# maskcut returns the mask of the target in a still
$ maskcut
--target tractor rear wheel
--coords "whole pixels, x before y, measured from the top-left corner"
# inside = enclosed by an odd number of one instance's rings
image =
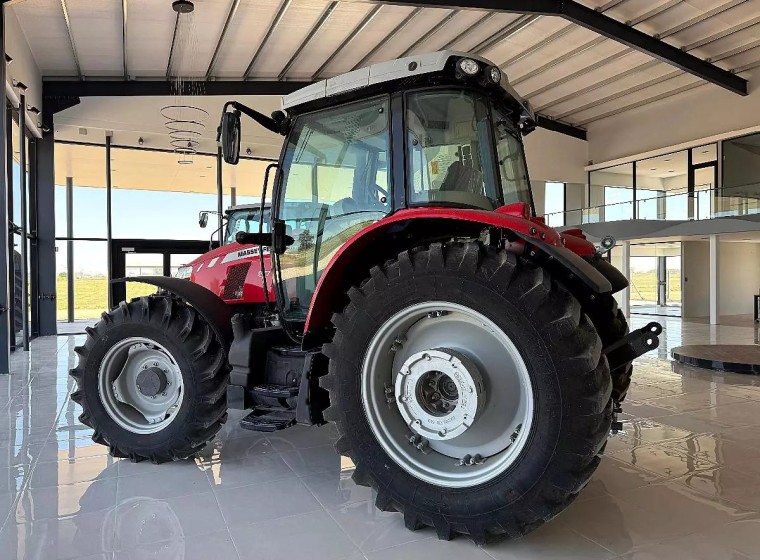
[[[355,462],[354,481],[375,488],[379,509],[402,511],[408,528],[434,527],[442,540],[463,533],[477,542],[524,535],[565,509],[589,480],[599,462],[611,423],[610,375],[600,339],[575,298],[542,269],[509,253],[473,243],[451,243],[400,253],[399,258],[373,270],[360,288],[351,288],[347,307],[333,318],[336,329],[334,340],[323,349],[330,360],[328,375],[322,379],[331,396],[325,418],[335,421],[340,435],[335,448]]]
[[[135,462],[148,459],[155,463],[187,458],[199,450],[215,435],[227,418],[226,403],[227,371],[224,349],[210,327],[194,309],[168,296],[148,296],[121,303],[119,307],[102,315],[102,320],[88,330],[85,345],[75,348],[80,363],[70,372],[77,382],[77,390],[70,395],[83,409],[79,421],[94,429],[93,441],[108,446],[112,456],[129,458]]]
[[[607,347],[629,334],[629,327],[623,312],[619,309],[616,299],[610,294],[603,294],[590,303],[584,310],[588,315],[595,327],[601,339],[603,347]],[[612,373],[612,396],[614,401],[620,402],[624,400],[630,386],[633,368],[632,361],[618,367]]]

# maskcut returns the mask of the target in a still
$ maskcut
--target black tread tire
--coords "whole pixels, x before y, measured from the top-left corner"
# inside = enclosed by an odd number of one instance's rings
[[[619,309],[616,299],[610,294],[602,294],[589,304],[584,309],[594,325],[602,341],[603,348],[618,341],[629,333],[629,327],[623,312]],[[611,372],[613,386],[612,397],[617,402],[623,402],[630,386],[633,368],[632,361]]]
[[[83,411],[79,418],[82,423],[94,429],[93,441],[108,446],[111,455],[136,462],[148,459],[155,464],[187,458],[203,448],[216,434],[227,419],[226,393],[228,377],[225,349],[216,338],[211,328],[197,312],[182,301],[169,296],[154,295],[134,299],[128,303],[122,302],[118,308],[102,314],[102,319],[93,327],[86,328],[87,338],[84,345],[74,348],[80,360],[70,374],[77,382],[77,389],[70,397],[81,406]],[[177,418],[164,429],[154,434],[136,434],[123,428],[113,421],[102,405],[98,390],[98,370],[105,352],[116,342],[130,336],[142,336],[152,339],[166,347],[178,361],[184,382],[184,397]]]
[[[331,406],[325,411],[325,419],[335,422],[339,435],[335,449],[355,462],[354,481],[377,490],[376,506],[381,509],[401,511],[407,528],[435,527],[438,537],[446,540],[463,533],[479,543],[505,538],[517,538],[533,530],[566,508],[588,482],[599,463],[609,431],[612,417],[611,382],[600,339],[574,296],[550,278],[545,270],[504,251],[500,251],[475,243],[436,244],[399,254],[398,259],[372,269],[370,278],[348,292],[350,301],[342,313],[334,315],[335,337],[323,350],[330,360],[328,375],[320,380],[330,395]],[[531,429],[531,442],[511,468],[483,485],[461,489],[439,487],[417,479],[390,459],[370,430],[361,401],[360,377],[364,354],[374,333],[392,314],[416,302],[440,299],[466,305],[489,317],[505,331],[525,357],[534,388],[536,416]]]

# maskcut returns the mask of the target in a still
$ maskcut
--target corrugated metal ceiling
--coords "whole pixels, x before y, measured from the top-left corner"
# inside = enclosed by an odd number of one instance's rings
[[[701,86],[716,87],[686,72],[557,17],[494,13],[459,9],[419,8],[358,1],[294,0],[197,0],[194,14],[177,18],[168,1],[140,0],[24,0],[12,4],[43,76],[50,78],[73,77],[95,78],[123,76],[125,67],[131,79],[160,79],[168,75],[199,79],[267,79],[308,80],[336,75],[360,66],[412,54],[448,48],[479,53],[502,66],[519,93],[527,97],[542,114],[580,126]],[[585,4],[723,68],[743,73],[760,66],[760,0],[581,0]],[[69,15],[70,35],[63,11]]]

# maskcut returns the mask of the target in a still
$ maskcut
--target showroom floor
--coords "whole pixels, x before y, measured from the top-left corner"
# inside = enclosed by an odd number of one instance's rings
[[[376,511],[370,490],[352,484],[350,463],[333,453],[333,427],[293,429],[269,435],[243,431],[236,424],[242,413],[232,413],[226,427],[197,459],[159,466],[115,460],[88,439],[90,432],[77,421],[79,409],[68,397],[72,385],[66,374],[72,363],[72,349],[81,336],[36,339],[30,355],[14,354],[14,375],[0,377],[0,557],[4,560],[101,559],[340,559],[396,560],[428,557],[466,559],[605,559],[619,557],[633,560],[730,559],[760,558],[760,378],[734,375],[717,375],[693,369],[674,370],[667,356],[669,349],[682,343],[757,343],[756,328],[712,326],[663,317],[665,332],[660,350],[640,359],[624,417],[626,434],[613,437],[597,474],[575,503],[552,522],[522,540],[479,548],[463,537],[447,543],[438,541],[431,530],[407,532],[399,514]],[[647,317],[635,317],[634,326],[646,325]]]

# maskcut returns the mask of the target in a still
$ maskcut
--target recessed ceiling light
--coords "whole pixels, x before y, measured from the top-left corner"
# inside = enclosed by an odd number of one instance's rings
[[[668,173],[674,173],[674,170],[669,170]]]
[[[706,154],[709,153],[709,150],[705,150],[700,153]]]
[[[658,168],[652,168],[649,170],[654,171],[658,170],[656,169]]]
[[[669,162],[672,160],[670,159],[664,159],[664,162]]]

